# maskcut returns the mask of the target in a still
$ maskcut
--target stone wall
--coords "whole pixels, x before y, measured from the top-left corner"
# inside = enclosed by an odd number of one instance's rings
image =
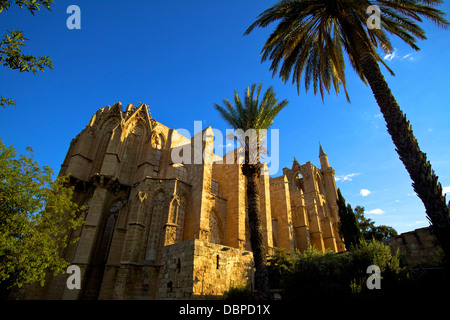
[[[199,240],[192,240],[164,247],[164,258],[158,280],[158,299],[213,299],[222,298],[223,294],[231,287],[243,284],[252,285],[253,273],[253,258],[251,252]]]
[[[286,249],[289,253],[294,251],[293,233],[290,197],[288,186],[288,181],[285,175],[279,177],[270,179],[270,198],[272,218],[275,222],[276,227],[274,232],[275,246]]]
[[[421,266],[428,267],[438,266],[440,263],[440,256],[438,243],[431,227],[426,227],[403,233],[397,236],[389,242],[391,249],[395,252],[398,250],[406,256],[408,266],[413,267]]]

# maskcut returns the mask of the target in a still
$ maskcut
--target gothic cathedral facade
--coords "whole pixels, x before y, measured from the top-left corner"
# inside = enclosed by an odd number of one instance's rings
[[[73,139],[59,174],[70,174],[71,185],[75,187],[74,201],[83,207],[84,225],[69,236],[80,239],[62,253],[67,261],[81,269],[81,289],[69,289],[66,284],[67,275],[49,276],[46,287],[29,290],[24,298],[59,299],[199,299],[220,297],[229,287],[244,284],[252,285],[253,268],[246,211],[246,183],[239,164],[224,164],[221,157],[212,154],[213,133],[211,126],[188,139],[152,118],[145,104],[136,107],[130,104],[124,112],[120,103],[98,110],[84,130]],[[313,246],[320,250],[345,251],[338,230],[337,193],[333,170],[330,166],[325,152],[319,147],[320,170],[309,162],[301,165],[294,159],[292,167],[283,169],[283,174],[278,177],[260,176],[260,197],[265,246],[269,252],[272,247],[283,248],[290,252],[301,251]],[[194,150],[194,141],[200,141],[202,153],[208,153],[210,161],[182,164],[173,163],[171,154]]]

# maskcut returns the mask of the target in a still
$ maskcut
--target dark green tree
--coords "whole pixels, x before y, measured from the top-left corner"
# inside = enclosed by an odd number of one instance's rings
[[[268,270],[270,283],[270,287],[275,289],[275,288],[279,289],[284,287],[286,279],[291,271],[293,265],[293,261],[291,253],[282,248],[274,248],[273,252],[268,259]]]
[[[357,206],[353,209],[362,235],[365,240],[369,241],[373,239],[380,241],[387,240],[387,239],[398,235],[397,231],[392,227],[383,225],[375,226],[375,222],[371,219],[364,216],[364,207]]]
[[[351,250],[351,249],[359,244],[361,239],[361,233],[357,221],[356,217],[349,203],[347,206],[346,202],[341,193],[340,189],[338,189],[338,198],[337,202],[338,206],[338,212],[340,220],[339,225],[339,231],[340,235],[343,239],[347,250]]]
[[[25,46],[25,41],[29,40],[24,36],[22,31],[16,30],[7,31],[7,33],[0,42],[0,63],[4,66],[10,69],[17,70],[20,72],[33,72],[34,75],[38,71],[44,72],[45,68],[53,69],[53,65],[52,62],[48,56],[44,56],[34,57],[34,56],[22,53],[21,49]],[[14,1],[21,9],[26,8],[30,13],[34,15],[35,11],[40,9],[41,6],[49,10],[53,0],[16,0]],[[7,105],[17,106],[15,100],[13,99],[0,96],[0,106],[4,107]],[[0,13],[9,9],[12,1],[10,0],[0,0]]]
[[[260,155],[267,151],[262,144],[263,138],[262,133],[271,126],[276,115],[288,104],[287,99],[279,102],[272,87],[266,90],[261,100],[260,93],[262,88],[262,84],[254,84],[246,89],[244,100],[241,100],[235,89],[234,102],[234,106],[228,99],[223,99],[223,107],[215,103],[214,106],[221,116],[236,132],[236,137],[239,141],[244,154],[244,162],[242,165],[242,172],[247,181],[247,186],[246,190],[247,194],[248,214],[251,246],[253,254],[255,266],[255,285],[260,299],[268,299],[270,290],[267,266],[266,250],[264,245],[260,209],[259,186],[259,179],[261,171]]]
[[[401,110],[380,69],[379,63],[383,64],[392,75],[393,73],[386,65],[377,50],[379,46],[384,52],[390,53],[393,49],[388,35],[396,36],[415,50],[420,50],[416,43],[418,39],[426,39],[425,33],[418,23],[425,19],[446,30],[450,24],[445,18],[445,13],[436,8],[443,0],[284,0],[277,3],[259,15],[256,21],[244,33],[248,34],[256,27],[266,27],[276,21],[280,21],[262,48],[262,61],[272,60],[270,68],[274,75],[280,70],[279,75],[285,83],[291,78],[299,90],[302,77],[307,91],[312,83],[315,95],[319,90],[323,100],[325,91],[329,92],[332,86],[337,94],[342,85],[349,101],[346,87],[344,54],[345,50],[351,65],[364,83],[370,86],[386,123],[397,152],[412,180],[413,188],[424,204],[427,215],[432,224],[434,232],[450,264],[450,210],[442,193],[442,188],[425,154],[420,149],[410,124]],[[381,11],[379,28],[372,25],[367,10],[370,6],[377,6]]]
[[[11,288],[38,282],[43,286],[46,272],[56,273],[64,273],[68,263],[60,255],[62,250],[67,246],[69,233],[83,223],[82,219],[78,217],[79,207],[72,202],[73,188],[64,187],[69,177],[58,177],[56,181],[52,181],[52,169],[48,167],[40,167],[31,155],[21,155],[16,158],[16,152],[12,146],[6,148],[0,139],[0,296],[5,297]],[[26,149],[31,152],[31,148]]]

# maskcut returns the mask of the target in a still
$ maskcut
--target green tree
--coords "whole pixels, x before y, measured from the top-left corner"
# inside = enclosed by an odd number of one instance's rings
[[[214,106],[221,116],[231,127],[235,129],[237,138],[241,142],[241,147],[244,151],[244,162],[242,165],[242,172],[247,180],[247,195],[248,213],[250,233],[250,239],[255,265],[255,286],[259,294],[259,298],[264,299],[268,299],[270,290],[268,277],[266,251],[263,241],[263,237],[260,208],[259,189],[259,179],[261,171],[260,155],[264,153],[265,149],[262,143],[264,129],[268,129],[272,124],[275,117],[288,103],[288,100],[278,101],[272,87],[266,90],[261,101],[259,97],[262,88],[262,84],[254,84],[246,89],[244,101],[242,101],[235,89],[234,102],[234,106],[228,99],[223,99],[224,106],[220,106],[215,102]],[[251,133],[245,136],[244,133]]]
[[[53,65],[52,62],[48,56],[42,56],[36,57],[22,53],[21,48],[25,45],[25,41],[29,40],[24,36],[22,31],[16,30],[7,31],[7,33],[0,42],[0,61],[5,67],[22,72],[33,72],[34,75],[38,71],[44,72],[45,68],[53,69]],[[22,9],[27,8],[31,14],[40,9],[41,6],[49,10],[53,0],[29,0],[25,1],[21,0],[15,0],[15,3]],[[15,100],[13,99],[0,96],[0,106],[4,107],[7,105],[17,106]],[[12,0],[0,0],[0,12],[8,10],[11,4]]]
[[[21,155],[17,158],[13,146],[7,147],[0,141],[0,294],[4,297],[12,287],[38,282],[43,286],[46,272],[59,273],[64,273],[68,263],[60,255],[63,248],[67,246],[69,233],[83,223],[82,219],[78,217],[79,207],[72,202],[73,188],[64,187],[69,177],[62,176],[53,181],[51,176],[53,172],[49,167],[40,167],[31,155]],[[31,153],[32,148],[26,148]]]
[[[447,30],[450,24],[444,17],[445,13],[435,8],[443,1],[439,0],[410,0],[406,1],[394,0],[308,0],[282,0],[259,15],[256,21],[244,33],[248,34],[256,27],[266,27],[275,21],[281,20],[266,42],[262,50],[262,61],[273,60],[270,67],[274,76],[280,68],[279,76],[286,83],[292,76],[292,84],[296,83],[299,91],[302,75],[303,75],[306,91],[312,82],[315,95],[319,90],[323,100],[325,91],[329,92],[332,85],[337,94],[341,84],[349,101],[345,76],[344,49],[347,54],[351,65],[365,84],[369,84],[386,122],[388,130],[400,159],[403,163],[413,182],[413,188],[424,204],[428,218],[432,223],[434,232],[448,259],[450,259],[450,210],[442,193],[442,188],[425,154],[420,149],[409,122],[396,101],[380,69],[379,63],[383,64],[393,75],[377,51],[378,45],[384,52],[389,53],[393,50],[388,34],[398,37],[415,50],[420,50],[416,43],[418,39],[426,39],[425,32],[416,22],[422,22],[422,17]],[[381,11],[380,28],[369,27],[367,10],[370,5],[377,5]]]
[[[340,236],[344,239],[344,243],[348,251],[360,243],[361,238],[361,234],[355,214],[349,203],[347,206],[345,200],[342,195],[340,189],[338,189],[338,197],[337,201],[339,218],[340,218],[339,226],[339,230]]]
[[[274,248],[273,253],[269,256],[268,261],[268,270],[270,283],[270,287],[279,289],[284,287],[286,279],[291,271],[293,265],[293,261],[290,252],[288,252],[282,248]]]
[[[366,235],[370,233],[371,228],[375,226],[374,222],[370,218],[366,218],[364,215],[364,211],[365,211],[364,207],[360,206],[356,206],[354,210],[355,215],[361,232],[364,238],[366,238]]]
[[[359,246],[350,251],[338,254],[331,251],[322,252],[313,247],[295,255],[291,266],[284,282],[284,290],[283,299],[308,302],[322,301],[326,299],[361,303],[361,298],[374,298],[381,296],[392,298],[402,291],[402,282],[406,280],[406,272],[400,265],[399,253],[392,253],[390,247],[374,240],[369,242],[362,241]],[[380,268],[381,274],[382,290],[369,290],[366,284],[368,278],[367,267],[374,264]],[[372,304],[375,300],[370,300]]]
[[[375,222],[369,218],[364,217],[364,207],[356,206],[354,210],[355,215],[362,235],[365,240],[369,241],[374,239],[378,241],[382,241],[394,236],[398,235],[397,231],[393,228],[389,226],[382,225],[378,226],[375,226]]]

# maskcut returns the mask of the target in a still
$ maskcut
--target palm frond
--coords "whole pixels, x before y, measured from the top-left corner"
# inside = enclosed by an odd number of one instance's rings
[[[214,108],[218,111],[220,115],[235,131],[237,135],[235,138],[240,143],[241,147],[248,151],[252,146],[256,148],[257,153],[247,152],[247,161],[251,163],[257,163],[261,154],[266,154],[267,150],[264,145],[263,140],[265,135],[265,131],[273,124],[273,120],[283,108],[287,106],[288,102],[286,99],[278,103],[273,87],[268,88],[264,93],[260,101],[260,95],[262,88],[262,84],[253,84],[246,89],[243,102],[235,89],[234,102],[234,106],[228,99],[223,99],[224,107],[214,103]]]
[[[321,97],[333,87],[337,95],[342,86],[349,101],[346,85],[343,51],[348,55],[350,64],[364,83],[367,83],[360,64],[360,51],[356,48],[361,48],[355,39],[364,43],[363,47],[393,75],[393,71],[388,67],[377,51],[378,46],[385,53],[391,52],[393,48],[388,35],[397,36],[415,50],[419,50],[417,44],[418,40],[426,39],[425,32],[418,24],[423,19],[428,20],[440,27],[446,29],[450,27],[450,23],[445,19],[445,13],[435,8],[443,1],[437,0],[283,0],[261,13],[253,24],[243,34],[247,35],[258,27],[264,28],[273,23],[277,23],[275,30],[269,36],[261,51],[261,61],[271,60],[270,69],[274,77],[277,73],[284,83],[292,78],[292,84],[296,83],[298,94],[300,90],[300,84],[303,80],[306,92],[312,87],[315,95],[320,92]],[[371,4],[379,7],[382,13],[380,19],[381,29],[369,29],[367,25],[368,14],[366,10]]]

